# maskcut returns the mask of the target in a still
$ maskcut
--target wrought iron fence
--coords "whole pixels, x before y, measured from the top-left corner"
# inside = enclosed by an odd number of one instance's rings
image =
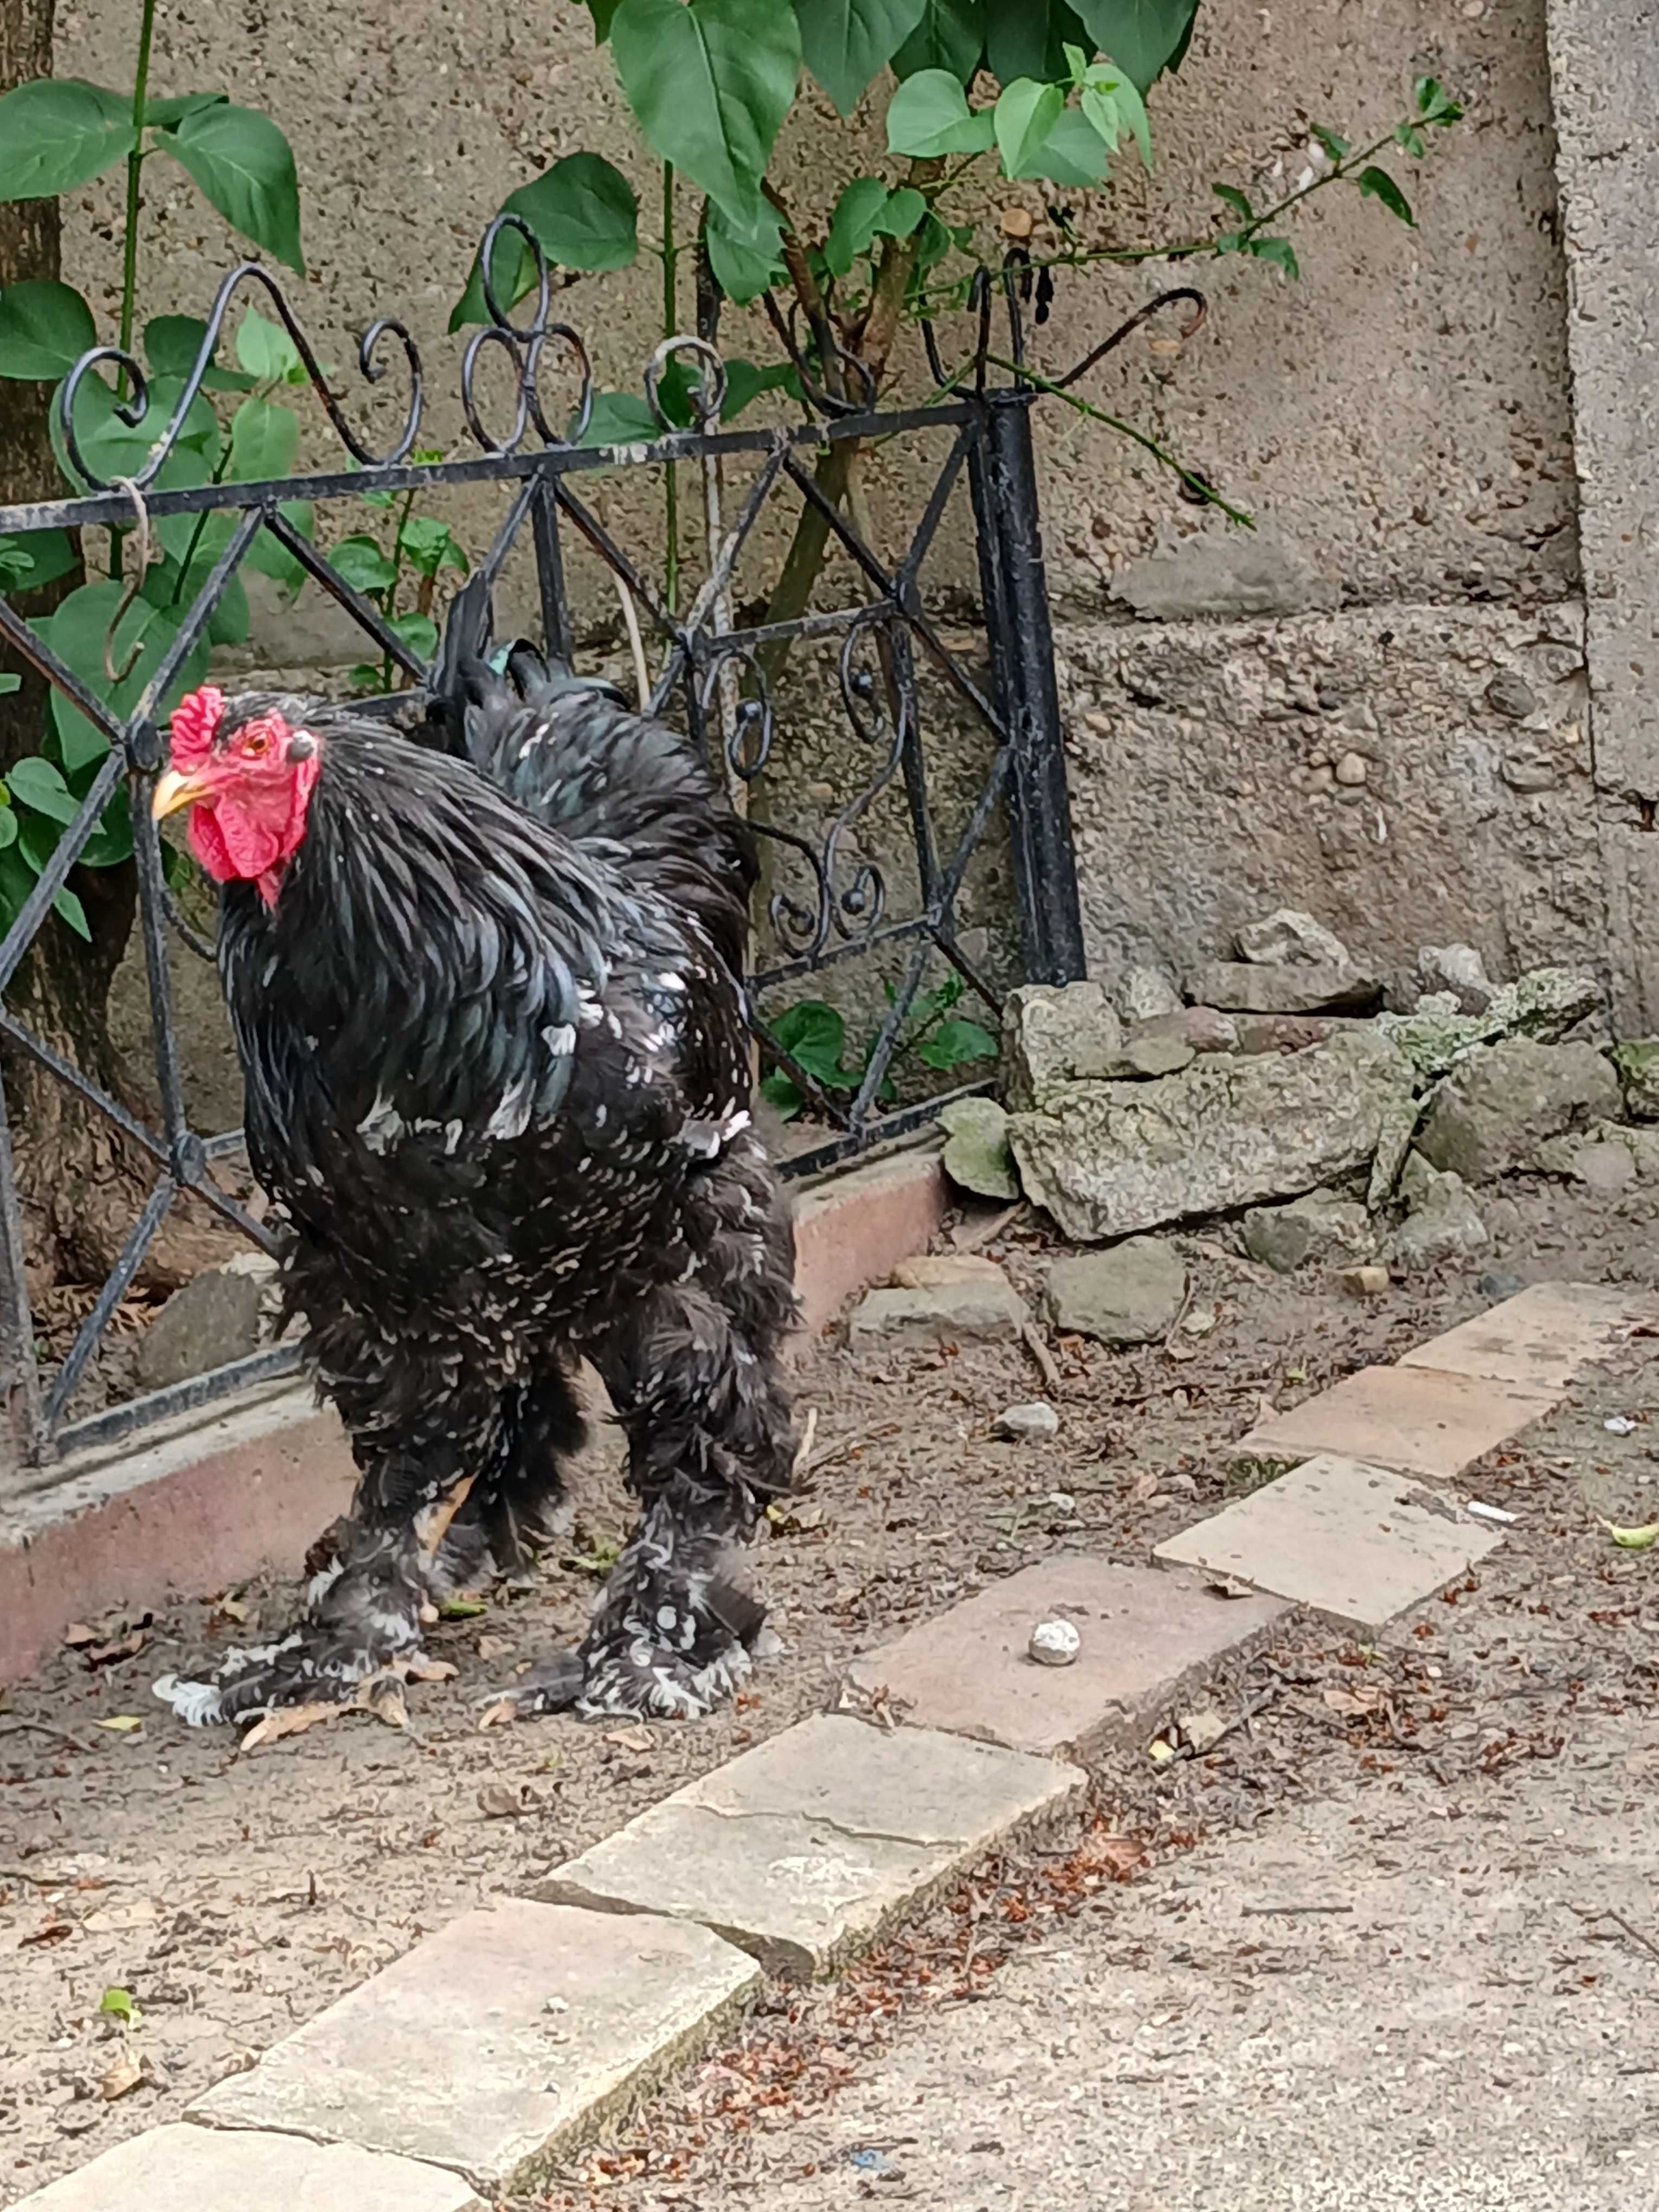
[[[239,1152],[240,1132],[198,1133],[186,1105],[168,964],[169,933],[203,957],[213,951],[174,902],[146,797],[163,757],[162,710],[256,540],[265,534],[349,616],[382,659],[418,688],[426,667],[382,609],[349,580],[285,508],[483,483],[502,487],[507,512],[477,564],[493,582],[528,532],[545,639],[567,659],[577,642],[564,556],[574,535],[647,617],[663,657],[644,705],[684,716],[775,855],[757,930],[750,1003],[763,1057],[792,1079],[825,1133],[787,1164],[799,1176],[912,1130],[939,1109],[939,1096],[890,1103],[893,1060],[931,962],[943,963],[995,1018],[1000,993],[963,945],[957,912],[968,871],[1001,808],[1007,823],[1024,976],[1060,981],[1085,972],[1029,415],[1040,390],[1021,373],[999,389],[987,381],[993,288],[977,289],[977,343],[967,363],[948,374],[926,327],[937,393],[926,405],[883,411],[860,401],[874,384],[856,358],[804,353],[774,309],[805,400],[804,421],[761,428],[720,428],[727,371],[712,344],[687,336],[659,347],[644,380],[660,434],[625,447],[586,445],[596,389],[582,337],[554,315],[548,268],[526,228],[511,215],[492,224],[480,252],[489,317],[465,349],[459,398],[477,453],[437,463],[415,458],[428,393],[419,349],[403,323],[383,317],[362,338],[358,368],[374,384],[400,351],[409,392],[397,438],[379,452],[354,427],[276,280],[247,262],[223,279],[185,390],[131,478],[100,479],[77,434],[77,396],[100,368],[114,368],[129,394],[115,409],[124,423],[143,426],[150,402],[141,364],[109,346],[88,353],[66,378],[58,400],[64,448],[88,488],[81,496],[0,510],[0,532],[153,526],[169,516],[234,517],[228,537],[129,714],[112,713],[29,620],[0,599],[0,637],[108,739],[110,748],[0,945],[0,994],[10,986],[111,802],[125,785],[131,811],[161,1127],[94,1081],[0,1000],[0,1035],[111,1122],[154,1172],[153,1186],[112,1271],[56,1366],[41,1358],[24,1268],[24,1229],[3,1089],[0,1092],[0,1285],[9,1384],[27,1457],[48,1462],[293,1368],[287,1345],[76,1419],[71,1402],[170,1208],[186,1193],[269,1253],[279,1240],[215,1179],[214,1164]],[[251,291],[276,311],[350,465],[284,477],[165,488],[160,480],[203,389],[233,304]],[[769,660],[780,648],[837,644],[841,698],[868,771],[815,837],[763,813],[780,736]],[[657,471],[690,463],[702,475],[707,524],[708,573],[680,611],[597,514],[582,482],[593,471]],[[764,514],[782,500],[813,510],[861,586],[854,603],[768,624],[733,620],[733,577]],[[856,959],[888,963],[887,1011],[855,1081],[830,1085],[771,1035],[757,1010],[785,988]],[[941,434],[949,446],[905,553],[887,562],[814,476],[814,457],[842,439],[915,441]],[[963,479],[971,500],[991,683],[978,681],[924,601],[923,568]],[[955,701],[983,735],[983,761],[965,817],[944,838],[931,790],[918,656],[933,690]],[[882,861],[856,849],[856,830],[879,795],[902,792],[909,840],[904,899],[896,902]],[[537,269],[530,319],[515,324],[489,283],[497,238],[517,228]],[[556,429],[544,381],[551,363],[575,383],[573,415]],[[753,477],[729,518],[722,510],[722,466],[744,457]],[[1168,300],[1202,301],[1184,289],[1144,310],[1058,384],[1070,382]],[[677,362],[692,426],[677,428],[665,405],[664,376]],[[1003,285],[1012,362],[1024,361],[1017,281]],[[492,427],[484,392],[490,369],[507,372],[507,421]],[[410,703],[408,690],[364,701],[366,710],[396,715]]]

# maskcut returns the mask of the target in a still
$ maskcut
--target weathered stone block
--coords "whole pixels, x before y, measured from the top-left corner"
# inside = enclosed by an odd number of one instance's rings
[[[1540,1142],[1620,1112],[1621,1100],[1619,1081],[1604,1054],[1587,1044],[1546,1044],[1525,1036],[1511,1036],[1474,1054],[1455,1067],[1431,1097],[1416,1145],[1432,1166],[1456,1172],[1469,1182],[1484,1182],[1529,1164]]]
[[[267,2212],[486,2212],[483,2203],[465,2180],[437,2166],[397,2156],[373,2154],[347,2143],[319,2144],[295,2135],[239,2130],[230,2131],[173,2123],[131,2138],[18,2203],[15,2212],[246,2212],[257,2206]]]
[[[1553,1409],[1560,1393],[1415,1367],[1367,1367],[1291,1410],[1261,1421],[1233,1449],[1234,1459],[1297,1462],[1316,1454],[1332,1453],[1443,1481]]]

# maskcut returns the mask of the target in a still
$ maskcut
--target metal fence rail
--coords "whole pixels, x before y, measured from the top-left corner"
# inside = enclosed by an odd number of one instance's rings
[[[991,288],[980,285],[976,353],[948,377],[926,331],[939,394],[930,405],[881,412],[843,396],[874,385],[855,359],[809,360],[775,313],[807,400],[806,420],[788,427],[720,428],[727,373],[715,349],[698,337],[673,337],[656,350],[644,382],[663,434],[625,447],[583,445],[596,393],[586,349],[574,329],[552,319],[550,275],[534,240],[515,216],[493,223],[480,249],[489,316],[464,355],[459,397],[478,454],[435,464],[414,460],[427,393],[419,349],[402,324],[383,318],[362,338],[358,367],[379,382],[388,348],[401,353],[409,392],[402,427],[389,450],[376,453],[353,428],[276,280],[256,263],[233,269],[221,285],[191,377],[136,477],[113,483],[97,477],[76,439],[76,396],[100,368],[118,370],[131,395],[117,410],[130,426],[145,423],[149,400],[141,365],[107,346],[88,354],[66,379],[58,401],[65,449],[89,489],[82,496],[0,509],[0,532],[133,525],[177,515],[234,515],[230,535],[129,716],[114,715],[15,609],[0,599],[0,637],[109,739],[111,749],[0,946],[0,992],[13,980],[110,802],[125,783],[131,808],[161,1127],[153,1130],[0,1003],[0,1035],[108,1119],[154,1170],[154,1185],[113,1270],[56,1372],[43,1371],[24,1272],[23,1225],[3,1086],[0,1090],[0,1278],[9,1368],[29,1456],[38,1463],[292,1369],[286,1346],[76,1421],[69,1405],[171,1206],[185,1192],[267,1252],[280,1243],[215,1181],[212,1163],[238,1151],[241,1133],[198,1133],[185,1105],[167,962],[167,933],[210,957],[170,895],[147,789],[163,757],[163,708],[260,534],[274,540],[416,686],[425,668],[383,614],[282,511],[296,500],[319,510],[369,495],[495,483],[510,494],[505,519],[476,564],[493,582],[528,532],[547,642],[568,657],[575,637],[563,555],[573,532],[627,588],[664,654],[646,706],[684,718],[746,811],[775,754],[779,728],[764,656],[788,641],[838,641],[841,701],[872,767],[817,838],[750,811],[776,856],[751,978],[751,1003],[792,981],[888,951],[900,977],[856,1089],[828,1089],[755,1022],[763,1057],[795,1081],[827,1134],[787,1164],[801,1175],[913,1128],[939,1109],[938,1097],[884,1110],[883,1087],[930,963],[943,960],[994,1018],[999,995],[960,943],[957,910],[967,873],[1001,805],[1010,823],[1024,970],[1031,980],[1063,981],[1085,972],[1029,422],[1036,386],[987,387]],[[252,290],[280,317],[352,466],[257,482],[158,488],[237,299]],[[704,487],[708,569],[683,612],[673,609],[583,496],[583,479],[595,470],[659,471],[692,464]],[[732,580],[763,514],[781,499],[814,508],[863,585],[857,604],[770,625],[732,625]],[[811,464],[827,442],[945,433],[950,447],[902,558],[885,562],[815,480]],[[921,574],[956,488],[965,479],[972,502],[993,686],[976,683],[923,604]],[[930,793],[917,656],[984,732],[989,757],[964,823],[945,845]],[[907,912],[891,913],[882,866],[849,849],[855,826],[889,787],[903,793],[919,895]],[[518,229],[538,272],[530,320],[514,325],[487,282],[497,237]],[[578,380],[575,410],[563,434],[550,425],[541,380],[550,361]],[[675,361],[691,369],[692,428],[676,428],[665,409],[660,380]],[[720,462],[754,456],[754,479],[729,520],[720,511]],[[510,421],[492,429],[481,394],[484,370],[510,370]],[[1016,285],[1005,285],[1012,360],[1024,360]],[[393,715],[410,703],[407,691],[364,703]]]

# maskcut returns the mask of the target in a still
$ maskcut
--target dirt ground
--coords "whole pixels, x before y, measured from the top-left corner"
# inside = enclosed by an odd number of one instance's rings
[[[1651,1197],[1597,1200],[1527,1182],[1485,1205],[1496,1242],[1481,1265],[1358,1304],[1319,1273],[1279,1279],[1236,1256],[1233,1231],[1179,1239],[1191,1266],[1188,1321],[1165,1345],[1121,1354],[1060,1342],[1058,1443],[1036,1450],[992,1440],[995,1414],[1044,1390],[1030,1356],[1011,1346],[852,1357],[828,1340],[801,1371],[801,1398],[818,1410],[814,1488],[753,1560],[782,1644],[733,1711],[689,1728],[610,1729],[556,1720],[477,1733],[476,1698],[579,1629],[625,1508],[614,1484],[584,1480],[573,1546],[530,1587],[432,1635],[459,1678],[412,1688],[407,1732],[358,1715],[242,1758],[225,1733],[185,1731],[149,1696],[154,1677],[277,1622],[291,1593],[256,1584],[143,1622],[108,1621],[0,1705],[0,2204],[163,2118],[458,1911],[520,1886],[689,1778],[836,1698],[844,1661],[1059,1545],[1130,1560],[1227,1495],[1223,1452],[1267,1400],[1285,1407],[1370,1360],[1388,1359],[1492,1301],[1481,1275],[1655,1282],[1659,1253]],[[1659,1373],[1638,1346],[1628,1373],[1589,1375],[1553,1420],[1471,1474],[1472,1492],[1519,1515],[1509,1542],[1474,1578],[1374,1651],[1310,1624],[1218,1696],[1237,1728],[1206,1759],[1103,1773],[1098,1821],[1073,1854],[1003,1869],[830,1990],[775,1998],[740,2039],[575,2171],[555,2205],[757,2203],[805,2212],[890,2194],[944,2206],[1087,2203],[1088,2155],[1072,2115],[1101,2079],[1176,2082],[1164,2119],[1255,2087],[1295,2109],[1294,2065],[1271,2044],[1273,2007],[1315,1970],[1375,2033],[1365,1976],[1392,1966],[1392,2005],[1427,2021],[1442,1950],[1472,1942],[1459,1874],[1498,1820],[1529,1820],[1533,1874],[1576,1901],[1585,1840],[1650,1872],[1656,1851],[1646,1781],[1659,1754],[1659,1553],[1616,1550],[1597,1519],[1659,1519]],[[1608,2065],[1659,2057],[1640,2009],[1659,1974],[1639,1894],[1620,1906],[1636,1934],[1556,1911],[1543,1954],[1493,1949],[1500,1990],[1475,2020],[1486,2074],[1409,2075],[1424,2130],[1452,2097],[1524,2103],[1557,2003],[1602,2029]],[[891,2099],[939,2100],[957,2053],[1002,2118],[967,2140],[963,2113],[896,2127]],[[1043,2074],[1042,2129],[1070,2136],[1081,2196],[1051,2166],[1036,2183],[1012,2150],[1034,2068]],[[1601,2112],[1592,2142],[1609,2175],[1650,2133],[1650,2081],[1634,2074]],[[1352,1913],[1255,1920],[1212,1870],[1256,1844],[1261,1899],[1352,1903]],[[1028,1214],[988,1247],[1031,1291],[1056,1248]],[[1250,2118],[1237,2112],[1216,2135],[1214,2177],[1248,2168]],[[1001,2004],[1024,2022],[1007,2066],[987,2022]],[[1448,1894],[1427,1913],[1419,1860]],[[1228,2029],[1225,2036],[1198,2046],[1206,2006]],[[1093,2039],[1080,2071],[1064,2063],[1071,2037]],[[1531,2010],[1526,2036],[1505,2033],[1510,2006]]]

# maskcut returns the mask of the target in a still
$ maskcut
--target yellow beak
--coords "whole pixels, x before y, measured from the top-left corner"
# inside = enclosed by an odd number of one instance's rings
[[[154,790],[151,805],[152,818],[158,822],[171,814],[197,803],[210,794],[206,780],[168,769],[158,780]]]

